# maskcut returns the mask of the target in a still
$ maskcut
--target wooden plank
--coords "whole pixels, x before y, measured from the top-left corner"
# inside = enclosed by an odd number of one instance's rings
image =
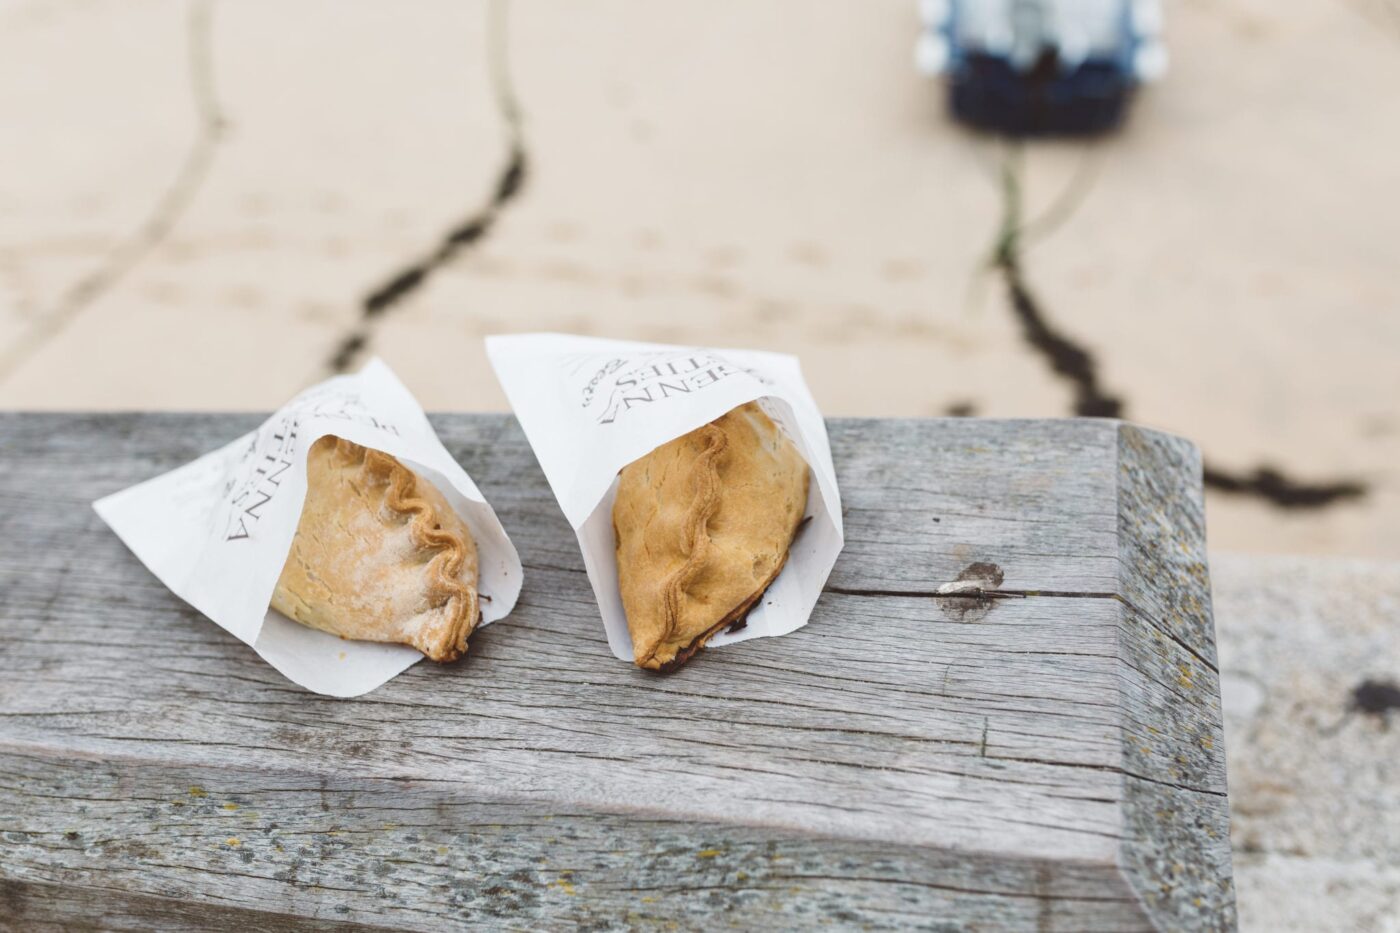
[[[1030,929],[1229,928],[1234,925],[1218,689],[1208,602],[1198,523],[1172,528],[1171,496],[1200,502],[1194,455],[1182,442],[1108,422],[838,421],[831,424],[849,543],[808,628],[712,653],[664,679],[619,664],[608,651],[574,541],[513,419],[494,416],[435,416],[439,434],[497,507],[527,566],[526,590],[511,619],[478,633],[463,665],[420,665],[360,701],[309,696],[163,589],[98,521],[91,499],[189,460],[257,423],[253,416],[164,415],[0,417],[0,877],[27,917],[59,923],[120,893],[132,917],[170,902],[262,911],[294,924],[328,919],[424,929],[446,919],[526,926],[658,922],[806,927],[820,921],[887,926],[939,921]],[[992,600],[933,595],[975,561],[997,564],[1009,596]],[[1179,540],[1186,572],[1161,575],[1160,544],[1139,543],[1147,516],[1160,540]],[[1201,609],[1189,626],[1153,613],[1194,599]]]

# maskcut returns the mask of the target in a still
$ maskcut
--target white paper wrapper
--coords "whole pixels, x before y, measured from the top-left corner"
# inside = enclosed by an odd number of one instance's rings
[[[302,626],[269,609],[271,597],[290,549],[306,494],[306,459],[309,448],[322,436],[332,434],[394,456],[436,486],[469,527],[478,545],[482,626],[503,617],[513,608],[521,589],[522,569],[516,550],[476,485],[441,444],[418,403],[384,363],[374,359],[355,375],[334,377],[300,394],[252,432],[187,465],[94,502],[94,509],[146,566],[177,595],[244,642],[286,677],[315,692],[344,698],[371,691],[424,657],[412,647],[352,641]]]
[[[488,336],[485,349],[567,519],[575,529],[613,653],[620,659],[634,659],[619,589],[611,515],[619,470],[658,447],[717,418],[740,405],[757,399],[803,454],[812,472],[806,521],[794,541],[787,564],[738,632],[719,632],[708,644],[717,647],[758,637],[787,634],[805,625],[843,544],[841,507],[825,424],[794,356],[749,350],[719,350],[609,340],[558,334]]]

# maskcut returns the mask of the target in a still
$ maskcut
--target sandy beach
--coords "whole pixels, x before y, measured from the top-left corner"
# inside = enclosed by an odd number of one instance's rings
[[[991,257],[1014,193],[1021,195],[1019,268],[1042,322],[1089,354],[1099,389],[1122,402],[1123,417],[1192,438],[1218,472],[1247,480],[1264,466],[1300,483],[1357,482],[1365,494],[1320,507],[1284,507],[1253,494],[1210,493],[1210,545],[1235,550],[1400,558],[1400,280],[1397,276],[1400,100],[1382,90],[1400,86],[1400,14],[1379,0],[1193,0],[1167,4],[1171,72],[1137,99],[1124,132],[1096,142],[1037,142],[1017,147],[958,128],[945,115],[941,87],[913,70],[914,3],[512,3],[500,32],[485,3],[331,3],[9,0],[0,4],[0,118],[7,171],[0,175],[0,407],[270,409],[313,380],[381,355],[431,410],[503,410],[506,403],[481,351],[483,334],[539,329],[795,352],[828,415],[1040,417],[1072,415],[1076,389],[1026,337],[1026,325]],[[395,300],[366,301],[398,281]]]

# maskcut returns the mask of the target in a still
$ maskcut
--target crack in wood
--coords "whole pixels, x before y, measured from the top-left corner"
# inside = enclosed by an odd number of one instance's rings
[[[1031,598],[1035,597],[1054,598],[1109,599],[1122,604],[1187,653],[1207,669],[1218,676],[1219,668],[1168,628],[1119,593],[1108,591],[1028,590],[1003,589],[955,592],[944,592],[940,590],[903,590],[850,588],[827,585],[822,593],[833,593],[860,598],[886,598],[890,597],[923,598],[952,601],[963,600],[973,605],[990,600],[1006,598]]]
[[[1021,256],[1030,231],[1044,235],[1070,217],[1084,196],[1077,175],[1068,192],[1042,217],[1029,223],[1022,223],[1021,174],[1023,145],[1014,142],[1002,164],[1003,216],[990,264],[1002,276],[1012,310],[1021,327],[1023,340],[1064,380],[1074,386],[1074,414],[1085,417],[1127,418],[1127,400],[1107,390],[1101,382],[1098,361],[1093,352],[1052,324],[1024,276]],[[1292,478],[1272,466],[1262,465],[1250,471],[1233,472],[1206,462],[1202,480],[1207,487],[1226,493],[1253,497],[1283,509],[1314,509],[1364,497],[1369,489],[1365,483],[1352,479],[1306,482]]]
[[[926,598],[945,600],[977,600],[989,598],[1025,598],[1032,597],[1121,599],[1118,593],[1099,591],[1037,590],[971,589],[954,592],[946,592],[939,589],[931,590],[905,590],[850,588],[828,585],[823,591],[847,596],[879,598],[889,597]]]
[[[995,756],[989,756],[991,760],[1035,764],[1057,767],[1100,771],[1118,774],[1147,783],[1188,792],[1228,799],[1227,791],[1219,791],[1151,777],[1120,766],[1094,763],[1065,761],[1052,759],[1018,756]]]
[[[342,338],[328,360],[328,367],[336,373],[348,371],[372,340],[374,323],[424,285],[434,273],[451,262],[463,252],[484,242],[508,206],[524,189],[530,164],[523,133],[523,117],[507,66],[506,0],[491,0],[487,7],[488,33],[488,73],[499,115],[504,125],[507,139],[507,157],[498,173],[492,192],[485,202],[444,234],[435,248],[426,254],[409,262],[370,291],[362,300],[360,318],[354,330]]]
[[[198,121],[196,133],[169,186],[162,192],[138,230],[118,243],[99,264],[72,284],[49,311],[40,315],[34,325],[0,354],[0,383],[12,376],[14,372],[127,276],[168,237],[183,216],[208,177],[217,150],[229,125],[218,102],[211,56],[214,0],[197,0],[189,8],[188,29],[188,81]]]

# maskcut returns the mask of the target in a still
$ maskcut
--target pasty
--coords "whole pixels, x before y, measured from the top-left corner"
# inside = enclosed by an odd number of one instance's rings
[[[424,481],[390,455],[329,435],[315,442],[308,454],[306,499],[292,546],[272,599],[273,608],[302,624],[350,639],[411,645],[436,662],[459,659],[479,618],[477,548],[468,528],[431,482]]]
[[[808,493],[808,466],[796,448],[756,403],[748,403],[644,456],[621,470],[613,515],[620,589],[638,667],[667,672],[681,666],[717,632],[741,621],[784,566],[791,542],[802,520]]]

